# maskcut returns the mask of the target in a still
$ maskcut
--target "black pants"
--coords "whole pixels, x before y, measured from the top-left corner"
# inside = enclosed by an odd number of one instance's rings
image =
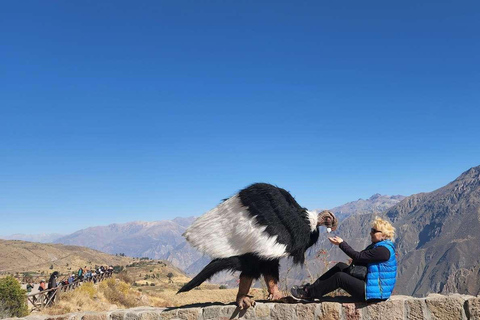
[[[365,281],[356,278],[343,271],[349,266],[345,263],[339,262],[320,277],[310,286],[306,287],[309,297],[318,299],[322,297],[326,294],[340,288],[349,293],[352,297],[361,301],[365,301]]]

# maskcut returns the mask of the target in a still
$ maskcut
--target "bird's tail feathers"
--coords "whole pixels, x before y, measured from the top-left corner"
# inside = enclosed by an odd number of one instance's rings
[[[177,293],[186,292],[200,285],[205,281],[209,279],[215,274],[219,272],[224,270],[239,271],[241,270],[241,265],[240,260],[236,255],[235,257],[216,259],[213,260],[198,274],[189,282],[182,287]]]

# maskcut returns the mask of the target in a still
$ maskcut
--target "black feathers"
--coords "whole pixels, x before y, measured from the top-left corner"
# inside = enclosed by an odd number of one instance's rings
[[[233,271],[241,271],[241,276],[245,276],[257,279],[262,275],[271,275],[275,280],[279,281],[279,259],[266,260],[253,254],[246,254],[244,255],[221,259],[214,259],[196,276],[189,282],[182,287],[177,293],[186,292],[198,286],[218,272],[226,270]]]
[[[310,246],[311,239],[310,235],[311,229],[307,214],[306,209],[301,207],[287,191],[269,184],[261,183],[256,183],[240,191],[239,196],[243,205],[248,208],[249,213],[254,217],[258,223],[266,227],[266,232],[271,236],[277,236],[277,242],[286,245],[288,254],[292,256],[295,263],[303,263],[305,250]]]

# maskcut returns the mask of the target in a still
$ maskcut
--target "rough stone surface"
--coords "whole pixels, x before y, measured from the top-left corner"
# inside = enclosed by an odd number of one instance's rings
[[[177,318],[177,316],[178,310],[167,310],[160,313],[160,319],[165,320],[173,319]]]
[[[179,309],[177,315],[177,316],[179,319],[188,320],[193,320],[202,319],[201,314],[202,316],[202,309],[200,308],[192,308],[188,309]]]
[[[477,297],[468,299],[467,304],[467,313],[469,318],[468,319],[476,320],[480,320],[480,298],[478,295]]]
[[[427,297],[425,301],[428,309],[431,315],[433,320],[462,320],[467,319],[463,306],[465,301],[465,296],[456,295],[446,296],[436,295],[432,295]]]
[[[260,304],[255,308],[255,312],[257,319],[270,319],[270,308],[268,304]]]
[[[307,304],[298,304],[297,307],[297,317],[298,319],[307,320],[313,320],[317,319],[316,316],[316,309],[317,305],[314,303],[311,303]]]
[[[362,314],[363,309],[357,308],[355,303],[344,303],[343,306],[343,315],[345,320],[361,320],[363,319]]]
[[[295,304],[284,304],[278,303],[274,305],[274,306],[271,310],[271,319],[278,320],[296,320],[297,318],[296,313],[296,309],[297,305]]]
[[[342,305],[338,303],[332,302],[324,302],[320,304],[319,303],[316,309],[316,313],[317,319],[324,320],[338,320],[342,319],[341,314],[342,316]]]
[[[107,320],[107,314],[95,313],[87,313],[80,319],[85,320]]]
[[[124,320],[125,314],[125,312],[123,311],[113,311],[115,312],[111,312],[110,315],[109,319],[114,320]]]
[[[405,316],[404,300],[390,300],[392,301],[387,301],[380,303],[373,303],[366,306],[365,311],[368,315],[368,320],[381,320],[387,318],[394,320],[404,320]]]
[[[424,299],[406,299],[405,301],[405,305],[406,319],[413,320],[417,320],[430,319],[429,314],[428,312],[427,314],[427,307]]]
[[[138,313],[134,312],[127,312],[124,319],[127,320],[139,320],[140,318]]]
[[[480,297],[469,296],[456,294],[447,296],[435,294],[424,298],[415,298],[407,296],[393,296],[390,300],[377,303],[353,303],[343,300],[331,300],[320,302],[286,304],[288,303],[257,302],[256,306],[242,311],[234,305],[214,304],[195,305],[194,307],[164,308],[153,308],[145,307],[104,312],[82,312],[56,316],[48,316],[36,314],[23,318],[27,320],[156,320],[165,319],[206,320],[215,319],[226,320],[230,319],[291,320],[402,320],[480,320]]]
[[[160,319],[160,313],[153,311],[140,311],[138,315],[140,320],[156,320]]]

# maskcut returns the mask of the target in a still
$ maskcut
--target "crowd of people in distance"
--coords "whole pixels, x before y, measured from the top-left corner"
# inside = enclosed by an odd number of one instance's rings
[[[99,278],[103,276],[104,274],[110,276],[113,272],[113,266],[102,266],[94,268],[87,269],[86,265],[84,268],[79,268],[76,277],[72,274],[67,280],[68,280],[73,277],[72,282],[76,279],[80,281],[92,281],[95,283],[97,282]]]
[[[38,292],[47,291],[46,300],[55,299],[55,297],[51,297],[55,295],[55,290],[48,291],[49,289],[53,289],[59,287],[64,287],[66,291],[69,285],[73,285],[78,284],[81,282],[89,282],[91,281],[95,283],[100,280],[106,277],[110,277],[113,272],[113,266],[97,266],[94,268],[89,268],[88,269],[86,265],[84,268],[80,267],[76,274],[72,274],[61,280],[59,280],[59,273],[56,271],[53,272],[50,277],[48,283],[43,279],[41,279],[38,285]],[[27,293],[31,293],[35,288],[35,284],[30,282],[26,286]],[[34,301],[37,301],[36,297],[34,297]]]

